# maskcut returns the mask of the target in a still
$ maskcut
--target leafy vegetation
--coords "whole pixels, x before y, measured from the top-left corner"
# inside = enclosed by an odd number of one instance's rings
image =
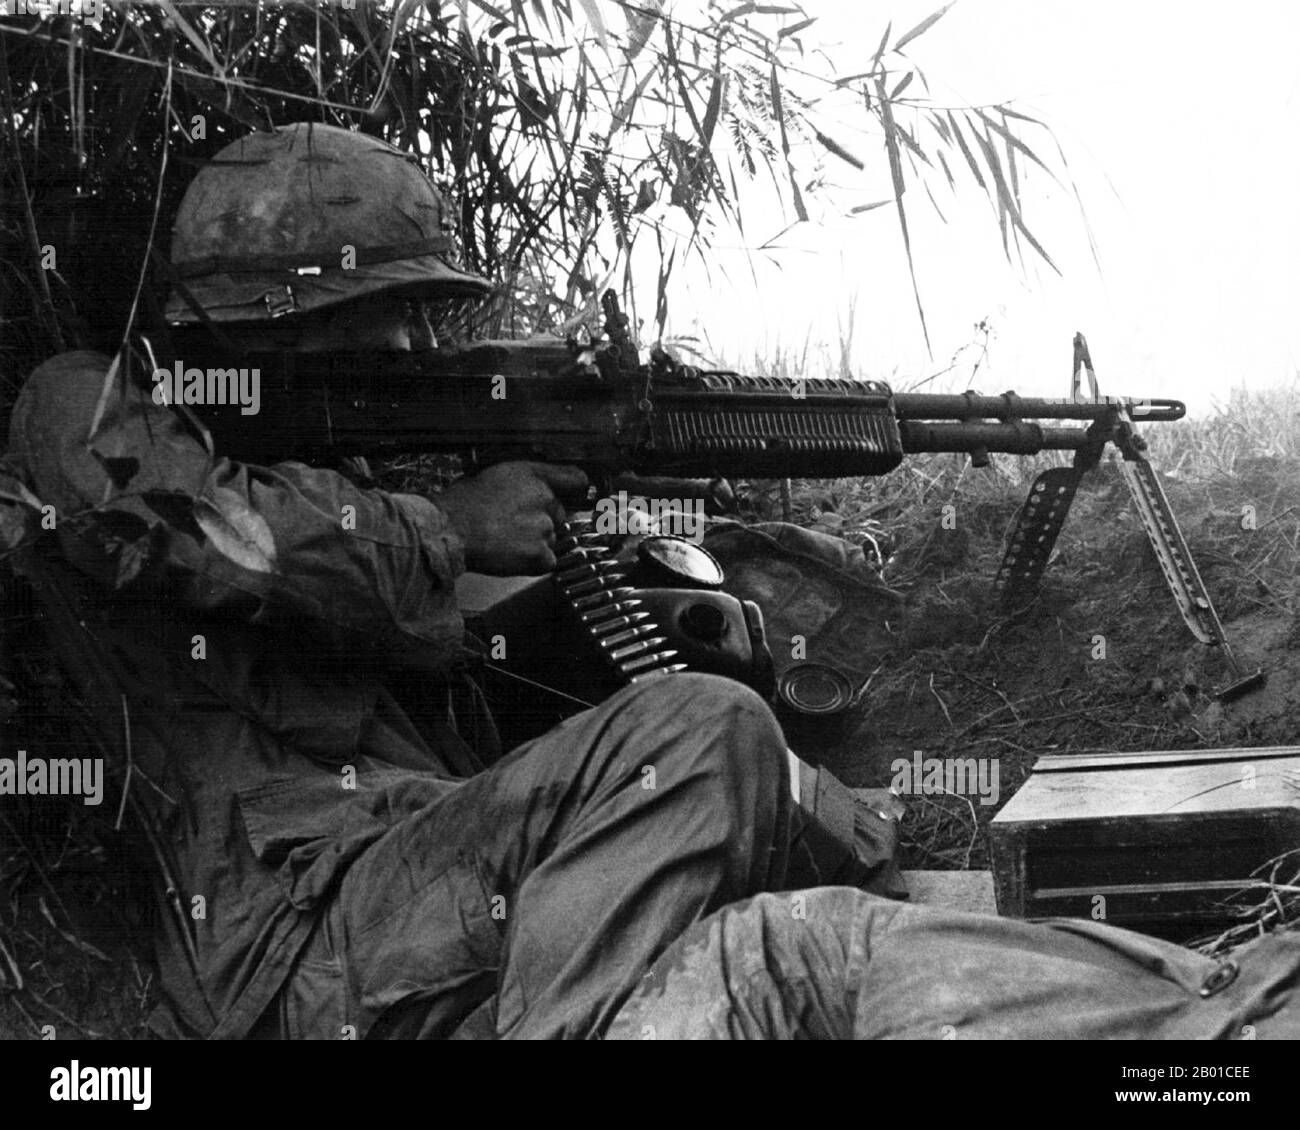
[[[100,29],[69,16],[0,18],[0,124],[3,130],[0,314],[6,325],[0,372],[8,393],[26,371],[58,349],[89,345],[115,352],[131,330],[155,326],[164,285],[147,250],[166,252],[169,219],[197,166],[250,129],[306,119],[356,127],[417,153],[458,202],[465,261],[501,284],[501,297],[479,324],[487,332],[523,334],[590,316],[600,291],[613,283],[631,294],[633,249],[648,242],[658,265],[653,321],[662,333],[675,268],[688,254],[706,257],[718,231],[734,228],[756,254],[772,249],[780,235],[746,231],[747,200],[756,189],[779,194],[795,224],[842,200],[852,214],[892,206],[910,263],[909,190],[971,189],[988,194],[1008,253],[1048,255],[1027,226],[1021,192],[1027,173],[1058,174],[1031,146],[1052,143],[1045,126],[1010,106],[944,107],[930,102],[926,77],[908,54],[951,5],[901,33],[886,25],[872,56],[838,65],[808,42],[818,19],[798,4],[703,1],[670,7],[658,0],[469,0],[205,5],[164,1],[108,6]],[[840,171],[888,168],[892,196],[862,200],[862,189],[830,192]],[[851,151],[869,136],[880,147],[875,155]]]

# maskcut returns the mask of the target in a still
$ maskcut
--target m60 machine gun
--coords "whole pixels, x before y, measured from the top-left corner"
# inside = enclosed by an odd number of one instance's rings
[[[1119,448],[1126,481],[1180,613],[1196,638],[1225,652],[1235,679],[1222,693],[1232,697],[1260,684],[1263,674],[1244,675],[1233,654],[1135,425],[1175,421],[1186,413],[1181,401],[1100,397],[1083,338],[1076,340],[1076,366],[1090,374],[1093,396],[1054,400],[1002,395],[897,393],[880,381],[762,377],[686,365],[656,348],[643,363],[613,293],[604,295],[605,340],[584,343],[572,340],[489,341],[420,353],[283,353],[239,358],[240,366],[257,365],[262,375],[262,420],[255,437],[274,443],[276,455],[321,453],[374,455],[385,451],[458,453],[469,468],[516,458],[577,464],[603,485],[621,473],[665,477],[833,477],[886,474],[913,452],[959,452],[983,466],[993,452],[1032,454],[1046,450],[1074,451],[1073,465],[1044,471],[1034,483],[994,583],[1006,603],[1022,601],[1037,585],[1083,475],[1098,465],[1107,443]],[[621,586],[626,576],[616,568],[588,574],[589,561],[568,556],[561,571],[579,570],[585,612]],[[636,674],[676,666],[668,648],[660,664],[638,650]],[[236,415],[227,415],[228,439],[247,452],[249,438]]]

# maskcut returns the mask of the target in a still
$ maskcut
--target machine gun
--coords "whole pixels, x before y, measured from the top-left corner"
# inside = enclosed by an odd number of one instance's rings
[[[1046,450],[1074,451],[1073,466],[1046,470],[1035,481],[994,584],[1006,603],[1018,603],[1037,586],[1082,475],[1097,465],[1107,443],[1117,445],[1133,497],[1183,618],[1200,641],[1224,649],[1236,678],[1229,695],[1257,685],[1259,674],[1243,679],[1135,424],[1177,421],[1186,413],[1181,401],[1108,397],[1041,399],[1002,395],[897,393],[880,381],[752,376],[684,364],[657,347],[643,364],[614,295],[604,295],[605,339],[490,341],[421,353],[262,354],[239,359],[261,372],[261,419],[253,437],[238,414],[218,415],[213,426],[226,449],[246,453],[259,442],[273,443],[276,456],[434,451],[460,454],[470,468],[515,458],[576,464],[605,486],[619,473],[658,477],[825,478],[888,474],[910,453],[963,452],[979,467],[994,453],[1032,454]]]
[[[471,466],[513,459],[574,463],[601,480],[619,472],[668,477],[839,477],[886,474],[908,453],[965,452],[980,466],[992,452],[1031,454],[1044,450],[1084,450],[1117,437],[1126,421],[1168,422],[1186,413],[1180,401],[1106,399],[1096,402],[1023,398],[1011,393],[994,396],[896,393],[880,381],[763,377],[687,366],[656,348],[645,365],[626,337],[625,319],[612,295],[606,295],[608,340],[590,344],[559,340],[489,341],[423,353],[264,354],[242,357],[239,364],[260,369],[263,401],[258,436],[282,451],[372,455],[385,451],[437,451],[461,454]],[[1043,421],[1083,421],[1089,428],[1042,425]]]

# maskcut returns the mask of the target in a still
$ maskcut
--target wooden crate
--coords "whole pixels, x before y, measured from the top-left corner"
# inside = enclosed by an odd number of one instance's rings
[[[1089,755],[1051,755],[1040,758],[1031,775],[988,826],[998,913],[1023,918],[1062,916],[1093,918],[1181,941],[1238,922],[1232,911],[1260,898],[1237,895],[1256,868],[1284,852],[1300,848],[1300,746]]]

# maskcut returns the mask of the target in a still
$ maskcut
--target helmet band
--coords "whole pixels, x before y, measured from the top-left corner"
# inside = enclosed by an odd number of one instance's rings
[[[194,279],[216,274],[236,275],[262,273],[275,270],[291,270],[303,273],[317,274],[324,270],[345,270],[335,264],[340,252],[331,251],[326,253],[269,254],[233,257],[213,255],[173,265],[173,276],[182,279]],[[454,242],[448,237],[439,236],[416,241],[356,249],[352,264],[358,267],[433,254],[438,255],[454,254]]]

